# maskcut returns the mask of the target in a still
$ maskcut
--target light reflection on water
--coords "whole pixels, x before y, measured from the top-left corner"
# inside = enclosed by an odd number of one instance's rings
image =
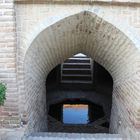
[[[87,124],[89,122],[88,109],[88,105],[82,104],[64,104],[63,107],[63,123],[68,124]]]

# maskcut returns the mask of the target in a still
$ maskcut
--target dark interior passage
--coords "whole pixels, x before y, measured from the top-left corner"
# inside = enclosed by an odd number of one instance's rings
[[[100,65],[85,55],[76,55],[66,60],[63,64],[57,65],[49,74],[46,81],[47,95],[48,121],[48,131],[53,132],[60,132],[91,133],[109,133],[109,126],[111,110],[112,100],[112,94],[113,82],[112,78],[108,72]],[[78,116],[83,121],[78,120]],[[77,109],[76,113],[73,112]],[[78,113],[79,110],[80,116]],[[79,109],[78,107],[79,104]]]
[[[67,100],[56,104],[50,105],[49,115],[50,115],[59,121],[60,121],[65,124],[64,120],[65,115],[68,117],[69,117],[67,121],[67,118],[65,118],[66,119],[66,123],[71,124],[89,124],[99,119],[100,118],[104,117],[104,112],[102,106],[98,105],[88,101],[84,100],[77,99],[75,100]],[[75,118],[74,112],[75,112],[75,114],[77,113],[79,118]],[[84,120],[82,117],[83,114],[81,113],[86,113],[88,114],[84,116]],[[72,122],[74,123],[70,123],[69,120]],[[74,111],[73,110],[71,109],[74,109]],[[79,109],[79,114],[78,112]],[[80,120],[81,118],[81,122]],[[68,109],[70,110],[67,110]]]
[[[92,90],[107,94],[112,94],[113,86],[113,80],[111,76],[106,69],[99,64],[95,61],[94,61],[90,58],[89,57],[87,62],[87,60],[78,60],[82,58],[79,58],[77,55],[76,59],[69,59],[65,60],[63,64],[60,64],[58,65],[53,69],[52,70],[47,77],[46,83],[47,89],[47,90],[55,88],[64,89],[68,90],[75,89]],[[77,80],[81,81],[78,83],[74,82],[72,83],[62,82],[62,75],[68,76],[69,77],[64,77],[65,79],[68,78],[72,79],[72,80],[76,78],[82,78]],[[88,78],[91,80],[84,83],[80,83],[84,78],[88,80]],[[85,77],[88,76],[90,77]],[[63,70],[62,68],[63,66]],[[83,62],[84,61],[86,62]]]
[[[61,132],[80,133],[108,133],[109,131],[109,122],[105,116],[105,114],[102,106],[95,104],[86,100],[80,100],[75,99],[77,100],[68,100],[58,103],[50,105],[49,114],[48,112],[49,117],[48,121],[48,131],[51,132]]]

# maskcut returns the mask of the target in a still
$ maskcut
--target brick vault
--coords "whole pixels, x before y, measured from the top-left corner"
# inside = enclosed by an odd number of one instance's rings
[[[47,74],[58,64],[63,62],[67,58],[76,53],[81,52],[88,55],[103,66],[109,71],[113,78],[114,83],[113,92],[113,102],[111,116],[111,120],[110,133],[119,133],[125,135],[131,132],[131,136],[137,132],[137,127],[140,123],[137,121],[139,106],[138,107],[139,102],[137,97],[131,95],[134,94],[138,96],[138,91],[139,86],[137,86],[138,79],[139,77],[137,72],[138,68],[136,63],[139,58],[139,51],[133,41],[127,37],[127,35],[117,28],[111,24],[96,15],[96,14],[86,11],[83,12],[67,17],[47,27],[38,34],[30,45],[30,46],[25,56],[24,65],[25,86],[26,102],[27,113],[28,123],[27,131],[42,131],[47,128],[46,123],[47,119],[45,113],[46,106],[45,102],[46,102],[45,86],[45,82]]]
[[[87,55],[106,68],[113,78],[113,91],[110,129],[110,133],[116,133],[121,134],[126,137],[138,140],[140,139],[140,93],[139,95],[140,87],[140,42],[139,38],[133,31],[129,30],[129,26],[123,24],[117,20],[111,20],[105,16],[97,12],[99,9],[90,9],[80,6],[83,8],[73,7],[73,11],[68,12],[64,10],[66,14],[59,14],[61,15],[54,14],[52,10],[46,21],[45,17],[47,12],[43,12],[44,4],[39,10],[42,12],[35,13],[39,6],[27,4],[14,4],[13,1],[11,3],[5,4],[5,9],[11,9],[16,11],[16,17],[14,13],[5,18],[11,23],[6,23],[7,27],[4,26],[4,33],[11,30],[12,32],[12,39],[5,40],[1,40],[2,48],[0,51],[2,55],[0,66],[0,70],[1,80],[6,82],[8,87],[6,105],[0,108],[0,128],[19,128],[24,122],[23,132],[27,133],[36,132],[47,130],[46,103],[46,89],[45,84],[46,78],[49,73],[55,66],[74,54],[81,52]],[[8,55],[7,52],[13,56],[12,59],[8,59]],[[0,21],[0,26],[4,22],[3,17]],[[30,10],[29,14],[27,14],[29,9]],[[6,74],[6,79],[4,75],[4,74]],[[59,11],[58,7],[57,11]]]

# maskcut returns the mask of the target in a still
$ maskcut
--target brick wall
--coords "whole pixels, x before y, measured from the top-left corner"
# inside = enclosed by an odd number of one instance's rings
[[[18,107],[18,98],[16,72],[16,37],[15,16],[14,5],[13,0],[0,0],[0,81],[1,81],[7,84],[7,88],[6,101],[4,107],[0,107],[0,128],[3,127],[17,127],[19,126]]]
[[[139,4],[140,2],[139,0],[66,0],[68,1],[62,0],[53,0],[53,2],[54,3],[58,3],[56,2],[61,3],[83,3],[87,4],[87,2],[92,3],[108,3],[111,4],[109,3],[114,4],[126,4],[124,5],[129,4],[127,5],[135,4]],[[15,0],[15,2],[25,3],[28,2],[26,3],[31,2],[32,4],[32,2],[36,3],[45,2],[52,2],[51,0]]]
[[[114,83],[113,98],[113,103],[111,119],[111,125],[110,132],[123,134],[126,137],[130,137],[134,139],[139,139],[139,130],[138,132],[139,124],[139,115],[138,111],[140,106],[139,105],[139,79],[138,70],[139,72],[138,63],[140,58],[138,44],[139,46],[139,40],[137,39],[137,43],[133,39],[137,38],[132,38],[133,35],[128,28],[125,32],[125,34],[119,30],[125,30],[126,28],[120,24],[116,25],[114,20],[114,26],[95,15],[89,12],[82,12],[82,13],[71,16],[60,21],[52,25],[47,28],[47,24],[44,24],[45,30],[38,34],[38,35],[31,44],[29,49],[26,54],[25,59],[25,85],[26,89],[25,92],[29,102],[36,103],[40,104],[41,108],[42,104],[31,96],[39,95],[43,97],[43,94],[42,89],[45,87],[39,83],[44,83],[46,79],[48,72],[58,64],[62,62],[67,58],[76,53],[81,52],[88,55],[103,66],[109,71],[113,78]],[[27,108],[35,114],[37,114],[33,116],[39,116],[36,108],[30,104]],[[29,122],[32,123],[40,121],[41,124],[40,118],[35,117],[31,117],[31,114],[29,113],[30,118]],[[36,87],[40,90],[40,94],[37,89],[31,87]],[[39,131],[39,126],[36,126]],[[129,38],[126,36],[129,35]]]
[[[140,55],[139,48],[139,38],[131,29],[132,26],[136,31],[139,36],[140,34],[140,9],[139,4],[128,5],[105,3],[95,3],[94,6],[85,3],[85,5],[81,4],[72,4],[42,3],[24,2],[20,3],[20,2],[14,4],[13,0],[0,0],[0,58],[0,80],[6,82],[8,87],[7,94],[7,99],[4,107],[0,107],[0,120],[1,124],[0,127],[15,127],[19,126],[19,114],[23,119],[28,118],[28,130],[33,131],[37,131],[47,129],[47,127],[42,119],[46,120],[44,117],[46,111],[45,98],[45,82],[47,74],[59,63],[63,62],[63,60],[80,51],[90,55],[94,59],[106,68],[111,74],[114,80],[113,103],[111,123],[112,123],[110,130],[114,133],[120,133],[138,140],[140,139],[139,134],[140,123],[139,120],[140,112],[139,110],[140,106],[139,102],[140,98],[139,91],[140,91],[139,86],[140,77],[139,70]],[[83,13],[76,16],[68,17],[70,16],[85,10],[95,13],[102,18],[101,19],[96,16],[86,12],[86,14]],[[58,23],[50,27],[54,22],[58,22]],[[15,18],[14,7],[16,12],[16,21]],[[64,20],[60,20],[66,17],[70,18]],[[37,120],[39,123],[36,124]],[[134,2],[139,2],[135,0]]]

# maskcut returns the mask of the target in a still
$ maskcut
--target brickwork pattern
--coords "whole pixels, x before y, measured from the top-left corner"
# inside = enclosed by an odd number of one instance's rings
[[[17,90],[18,90],[17,86],[16,71],[16,35],[15,16],[14,5],[13,0],[0,0],[0,81],[6,83],[7,85],[7,90],[5,106],[4,107],[0,107],[0,128],[5,127],[5,128],[8,127],[19,127],[18,100],[18,95]]]
[[[42,140],[46,139],[49,140],[64,140],[62,139],[70,140],[74,140],[72,139],[79,140],[79,139],[86,140],[125,140],[127,139],[123,139],[120,135],[116,134],[82,134],[84,133],[79,134],[71,133],[72,134],[66,133],[50,133],[46,132],[48,133],[35,133],[31,135],[24,138],[23,140],[37,140],[35,139]]]
[[[28,2],[34,3],[32,2],[37,3],[43,2],[44,4],[44,2],[57,3],[68,3],[66,4],[70,3],[68,4],[75,3],[79,3],[77,4],[81,3],[85,3],[83,4],[91,3],[89,4],[94,3],[108,3],[120,5],[121,4],[129,5],[133,4],[131,5],[135,4],[139,4],[140,2],[139,0],[66,0],[68,1],[64,0],[52,0],[54,1],[48,0],[15,0],[15,2],[22,3],[30,3]]]
[[[131,29],[130,24],[140,36],[140,9],[138,5],[129,6],[115,5],[107,4],[109,5],[99,4],[91,5],[87,4],[83,5],[77,4],[79,5],[47,4],[45,2],[42,4],[27,3],[17,4],[12,0],[0,0],[0,28],[1,32],[0,47],[0,80],[6,82],[8,87],[7,99],[4,107],[0,107],[0,127],[15,127],[19,126],[19,116],[28,122],[28,130],[33,131],[37,131],[47,129],[47,125],[43,125],[48,120],[43,118],[46,113],[45,96],[45,82],[47,74],[59,63],[61,63],[67,58],[76,53],[81,52],[89,55],[108,70],[111,74],[114,80],[113,101],[111,124],[110,132],[120,133],[137,140],[140,139],[139,133],[140,123],[140,93],[139,95],[140,87],[139,85],[140,81],[140,63],[139,38]],[[92,14],[89,12],[84,12],[71,17],[70,16],[82,11],[90,11],[97,14]],[[16,21],[15,18],[15,10],[16,12]],[[66,17],[70,17],[63,20]],[[16,38],[17,40],[17,46],[16,43]]]
[[[111,124],[110,132],[123,134],[127,137],[131,137],[138,140],[138,135],[134,135],[138,132],[139,120],[138,122],[139,114],[138,112],[139,108],[139,100],[133,95],[132,97],[132,92],[139,97],[138,93],[139,93],[138,81],[134,80],[139,78],[138,71],[138,67],[136,63],[140,58],[139,52],[139,48],[135,47],[139,44],[135,44],[135,39],[133,42],[123,33],[118,29],[97,16],[97,15],[90,12],[82,12],[82,13],[71,16],[52,25],[47,28],[41,32],[33,42],[30,47],[26,54],[24,64],[25,62],[25,86],[28,87],[26,91],[26,96],[28,100],[36,103],[36,100],[32,100],[32,97],[39,94],[37,89],[31,87],[38,87],[39,89],[43,89],[40,83],[44,83],[47,78],[43,75],[47,75],[57,64],[64,62],[63,61],[67,58],[79,52],[86,54],[105,67],[109,71],[113,78],[114,82],[113,100],[113,104]],[[37,117],[38,111],[33,107],[32,109],[30,104],[29,106],[30,110],[36,114]],[[39,121],[39,118],[33,118],[31,123]],[[132,84],[130,81],[132,80],[136,82]],[[40,95],[43,96],[43,92],[40,91]],[[138,88],[133,89],[133,86],[135,86]],[[125,82],[129,83],[128,84],[126,86]],[[130,114],[125,117],[123,117],[127,114]],[[37,129],[42,129],[37,126]],[[118,109],[113,109],[116,107]],[[132,89],[128,89],[132,87]],[[128,87],[129,84],[131,85]]]

